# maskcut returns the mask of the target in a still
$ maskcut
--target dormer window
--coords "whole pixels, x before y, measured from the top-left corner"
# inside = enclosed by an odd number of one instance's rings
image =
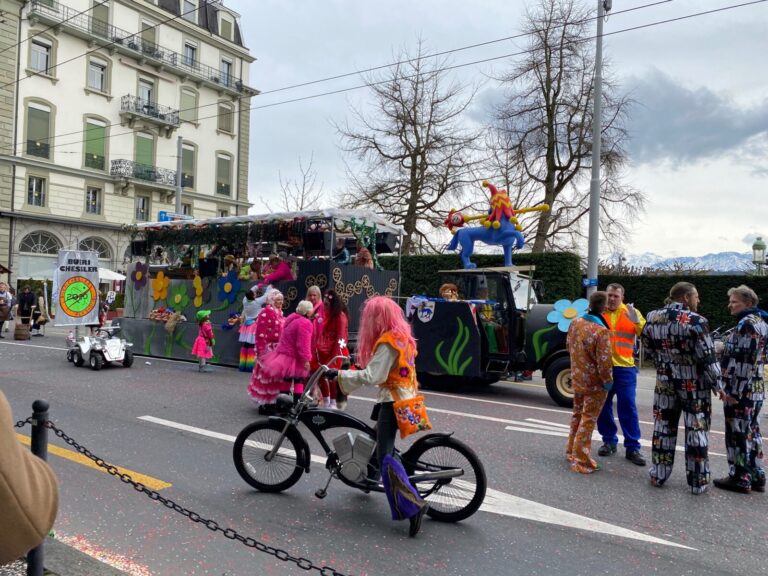
[[[234,22],[231,17],[231,16],[220,11],[219,14],[219,28],[220,36],[232,42],[234,38]]]
[[[198,0],[183,0],[182,5],[182,17],[186,20],[193,23],[198,23]]]

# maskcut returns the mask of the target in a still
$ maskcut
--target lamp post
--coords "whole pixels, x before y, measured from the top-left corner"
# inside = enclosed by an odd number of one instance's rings
[[[603,21],[605,13],[611,10],[612,0],[598,0],[597,25],[594,84],[593,103],[592,148],[592,168],[590,188],[588,247],[587,276],[585,281],[587,297],[597,289],[598,275],[600,196],[601,107],[602,93],[602,47]]]
[[[758,237],[752,246],[752,261],[756,268],[755,274],[758,276],[764,276],[764,267],[766,264],[766,251],[767,245],[762,239],[762,237]]]

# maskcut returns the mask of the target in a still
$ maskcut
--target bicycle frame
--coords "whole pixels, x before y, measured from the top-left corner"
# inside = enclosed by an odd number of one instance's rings
[[[321,365],[310,377],[305,385],[305,391],[295,403],[292,396],[285,394],[278,396],[277,405],[279,409],[285,410],[285,416],[270,416],[269,421],[283,424],[283,430],[271,451],[264,456],[267,461],[271,461],[277,453],[290,427],[297,428],[298,423],[303,423],[317,440],[328,458],[326,466],[332,475],[348,485],[362,490],[383,492],[383,486],[380,481],[353,482],[338,473],[338,463],[334,449],[326,441],[322,433],[333,428],[343,428],[356,430],[376,440],[376,429],[354,416],[335,409],[310,407],[311,393],[314,386],[328,369],[327,365]],[[447,480],[463,476],[463,470],[452,468],[437,470],[420,470],[408,478],[415,485],[421,482]],[[402,454],[396,449],[404,461],[409,461],[409,454],[417,445],[441,437],[453,435],[450,433],[432,433],[422,437],[409,450]],[[300,433],[303,443],[300,466],[309,474],[310,468],[310,454],[309,445]],[[337,356],[330,361],[331,365],[337,358],[348,358],[343,356]],[[375,452],[371,460],[376,458]]]

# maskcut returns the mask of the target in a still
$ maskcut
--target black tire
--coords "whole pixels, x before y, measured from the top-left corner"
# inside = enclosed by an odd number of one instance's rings
[[[97,353],[91,353],[89,357],[89,365],[92,370],[97,371],[101,369],[104,363],[103,359],[101,355]]]
[[[78,367],[79,367],[83,366],[85,362],[81,352],[79,350],[74,353],[74,365]]]
[[[422,471],[450,468],[460,468],[465,472],[461,477],[427,482],[416,482],[415,487],[430,505],[427,514],[435,520],[445,522],[456,522],[466,519],[479,509],[484,499],[487,488],[487,480],[484,467],[475,452],[468,445],[447,436],[435,440],[415,444],[403,460],[403,464],[409,476]]]
[[[290,427],[275,458],[270,462],[265,461],[265,456],[275,444],[282,432],[284,424],[262,420],[248,425],[238,435],[233,446],[233,457],[236,469],[240,475],[249,485],[263,492],[280,492],[293,486],[300,478],[304,470],[302,463],[303,457],[302,438],[296,427]]]
[[[134,362],[134,356],[132,351],[130,350],[126,350],[125,353],[124,358],[122,363],[124,367],[128,368],[132,366]]]
[[[569,408],[573,406],[573,401],[574,393],[571,378],[570,359],[567,357],[562,357],[553,361],[546,370],[545,378],[547,391],[554,402],[560,406]]]
[[[73,363],[74,361],[74,355],[72,350],[69,350],[67,353],[66,357],[68,362]]]

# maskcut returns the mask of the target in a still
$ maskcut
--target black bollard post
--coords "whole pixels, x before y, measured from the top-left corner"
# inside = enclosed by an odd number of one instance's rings
[[[31,449],[32,453],[44,460],[47,460],[48,450],[48,436],[46,424],[48,420],[48,415],[49,403],[43,400],[36,400],[33,404],[33,416],[31,438]],[[42,543],[27,553],[27,576],[43,576],[44,568],[44,544]]]

